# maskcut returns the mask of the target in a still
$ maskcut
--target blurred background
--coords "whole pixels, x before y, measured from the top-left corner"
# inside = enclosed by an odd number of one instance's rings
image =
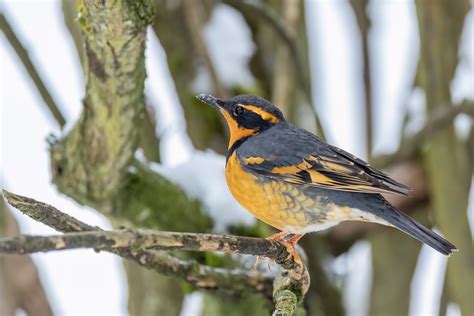
[[[243,93],[261,95],[280,107],[290,122],[318,134],[329,142],[355,154],[413,188],[412,197],[387,196],[393,204],[446,237],[461,250],[448,259],[395,229],[364,223],[344,223],[328,231],[306,235],[301,243],[307,255],[312,284],[303,304],[310,315],[474,315],[474,194],[472,189],[474,154],[474,13],[468,0],[381,0],[253,0],[161,0],[149,1],[155,10],[137,52],[146,41],[145,60],[129,72],[139,96],[129,101],[139,108],[131,120],[111,110],[111,117],[119,123],[119,130],[109,129],[110,133],[129,133],[133,140],[128,159],[116,170],[94,170],[94,162],[80,153],[96,146],[85,137],[74,143],[78,126],[90,126],[90,109],[108,99],[121,105],[111,78],[100,88],[95,60],[104,62],[106,76],[111,56],[90,54],[96,48],[89,34],[94,27],[87,12],[90,1],[11,1],[1,1],[0,92],[0,187],[43,201],[85,222],[104,228],[131,226],[177,231],[214,232],[266,237],[275,231],[254,219],[233,200],[225,184],[224,170],[228,131],[217,112],[199,103],[193,96],[205,92],[224,98]],[[153,273],[109,254],[84,249],[19,257],[0,257],[0,310],[2,315],[269,315],[272,306],[254,294],[236,298],[196,291],[184,282]],[[24,216],[0,201],[0,236],[27,234],[55,234],[53,230]],[[202,253],[192,257],[206,265],[251,267],[253,260]],[[134,2],[111,1],[106,6],[122,5],[121,10],[129,10]],[[109,180],[120,174],[112,189],[104,185],[101,171]],[[102,147],[109,159],[124,153]],[[96,190],[81,190],[81,180]],[[116,62],[116,70],[125,65]]]

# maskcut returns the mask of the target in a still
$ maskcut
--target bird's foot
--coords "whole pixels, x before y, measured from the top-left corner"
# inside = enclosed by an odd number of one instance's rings
[[[297,234],[285,232],[283,231],[266,238],[268,240],[273,240],[278,242],[285,246],[289,255],[288,259],[292,258],[298,264],[302,263],[301,259],[295,248],[297,243],[305,234]],[[258,256],[254,265],[253,268],[256,268],[261,261],[265,260],[265,257]],[[268,264],[268,270],[272,271],[271,270],[271,265],[277,262],[273,259],[269,259]]]
[[[272,265],[276,263],[277,262],[273,259],[271,259],[261,256],[257,256],[255,263],[254,263],[252,268],[256,270],[259,264],[263,261],[268,260],[267,265],[267,269],[270,271],[272,271],[271,266]]]

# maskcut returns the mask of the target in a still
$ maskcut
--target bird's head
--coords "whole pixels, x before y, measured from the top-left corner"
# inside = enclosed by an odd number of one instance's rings
[[[241,95],[235,96],[226,100],[221,100],[210,95],[201,94],[196,97],[201,101],[214,107],[222,113],[228,124],[230,131],[229,149],[237,142],[241,142],[251,136],[258,134],[271,127],[285,121],[285,119],[281,111],[270,102],[261,97],[250,95]]]

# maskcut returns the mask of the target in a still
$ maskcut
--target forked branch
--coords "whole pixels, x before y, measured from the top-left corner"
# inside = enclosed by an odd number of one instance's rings
[[[265,239],[225,235],[167,232],[142,229],[123,229],[107,231],[86,224],[62,212],[50,205],[25,197],[8,192],[4,190],[3,194],[9,204],[28,216],[65,234],[50,236],[34,236],[26,235],[0,239],[0,254],[25,254],[83,248],[91,248],[97,251],[107,251],[136,262],[140,265],[163,274],[174,276],[182,279],[201,289],[214,290],[237,296],[247,290],[261,293],[268,297],[274,297],[277,307],[293,310],[306,292],[309,285],[309,278],[306,268],[297,262],[283,245],[275,241]],[[272,259],[281,266],[276,277],[252,271],[240,269],[220,269],[199,264],[194,261],[186,261],[180,260],[159,250],[173,250],[236,253],[253,255]],[[287,300],[290,296],[296,299]],[[290,306],[286,304],[289,300]]]

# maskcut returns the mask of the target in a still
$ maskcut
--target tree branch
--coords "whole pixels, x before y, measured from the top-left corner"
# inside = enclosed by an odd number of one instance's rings
[[[14,49],[28,73],[28,74],[36,87],[42,98],[48,108],[48,112],[50,112],[58,124],[62,128],[65,124],[65,119],[58,106],[49,92],[30,58],[29,57],[28,52],[22,44],[7,20],[3,13],[0,13],[0,29],[4,32],[7,39],[10,44]]]
[[[204,25],[203,16],[204,15],[202,3],[192,0],[186,0],[182,2],[185,20],[185,22],[191,35],[191,39],[200,58],[201,58],[209,72],[214,91],[220,98],[229,98],[229,93],[225,87],[221,83],[218,77],[218,75],[213,62],[206,46],[202,33]]]
[[[363,65],[364,90],[365,96],[365,121],[367,158],[370,160],[373,146],[373,112],[372,91],[370,59],[369,45],[368,34],[370,29],[371,23],[369,15],[367,13],[369,0],[351,0],[350,3],[355,14],[361,38]]]
[[[8,203],[28,216],[66,234],[51,236],[32,236],[24,235],[12,238],[6,238],[0,239],[0,253],[7,254],[22,254],[82,248],[91,248],[97,251],[107,251],[136,262],[142,266],[149,268],[161,273],[178,277],[202,289],[221,290],[225,293],[238,294],[246,290],[262,293],[268,297],[272,291],[272,278],[257,273],[241,270],[229,270],[213,268],[199,264],[194,261],[183,261],[155,250],[174,250],[237,253],[260,256],[275,260],[282,268],[278,277],[273,281],[273,296],[278,303],[287,291],[291,291],[300,302],[309,287],[309,277],[304,265],[298,264],[283,245],[275,241],[257,238],[223,235],[165,232],[141,229],[127,229],[107,231],[86,224],[58,210],[52,206],[35,200],[8,192],[4,190],[3,193]]]
[[[281,17],[268,6],[257,4],[250,1],[224,0],[225,3],[241,11],[248,9],[258,15],[261,19],[269,24],[287,46],[296,69],[296,76],[302,88],[303,93],[311,105],[316,118],[316,128],[319,136],[324,139],[326,138],[319,116],[316,112],[313,102],[314,102],[311,89],[311,81],[308,77],[308,72],[305,70],[302,55],[297,42],[295,33],[291,31],[283,21],[285,21]]]
[[[474,118],[474,102],[466,100],[456,106],[451,106],[441,107],[435,110],[428,120],[424,127],[419,131],[413,135],[403,139],[399,149],[394,153],[389,155],[385,155],[374,158],[373,163],[376,166],[380,168],[384,168],[397,162],[410,159],[414,154],[421,144],[423,144],[425,140],[433,136],[441,130],[450,125],[459,114],[465,114],[473,118]]]
[[[80,119],[68,135],[53,145],[51,151],[53,170],[53,181],[61,191],[83,203],[90,201],[101,203],[108,201],[114,201],[127,177],[127,169],[133,158],[138,142],[138,122],[145,108],[143,89],[145,76],[144,54],[146,38],[146,26],[151,22],[154,13],[152,5],[147,1],[137,3],[128,1],[106,2],[86,0],[79,3],[80,21],[83,32],[85,52],[84,66],[86,83],[86,93],[84,99],[84,109]]]
[[[272,259],[287,269],[295,269],[296,265],[286,248],[277,242],[259,238],[209,234],[169,232],[142,229],[121,229],[112,231],[96,230],[51,236],[36,236],[24,235],[13,238],[0,239],[0,252],[8,254],[25,254],[83,248],[92,248],[98,251],[108,251],[112,249],[127,248],[137,250],[142,249],[169,250],[234,253],[246,254],[265,257]]]

